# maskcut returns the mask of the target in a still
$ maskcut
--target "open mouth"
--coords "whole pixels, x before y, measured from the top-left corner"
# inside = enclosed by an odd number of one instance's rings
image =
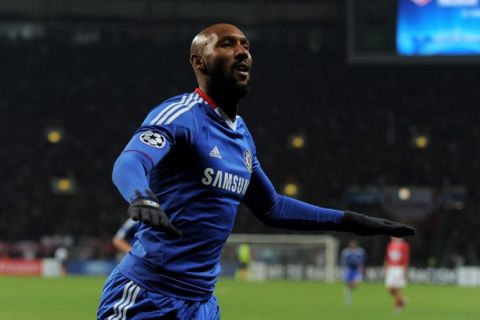
[[[244,72],[248,72],[248,67],[245,65],[238,65],[234,67],[236,68],[235,69],[238,71]]]
[[[246,64],[242,63],[240,64],[238,64],[234,66],[234,70],[240,73],[244,74],[248,74],[249,70],[249,68]]]

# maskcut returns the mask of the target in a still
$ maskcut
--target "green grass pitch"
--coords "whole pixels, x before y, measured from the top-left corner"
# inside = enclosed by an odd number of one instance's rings
[[[431,286],[423,285],[409,286],[405,292],[410,302],[402,314],[396,316],[392,310],[392,301],[381,284],[364,283],[354,293],[352,305],[346,306],[343,302],[343,285],[339,283],[333,284],[310,282],[290,282],[278,281],[242,283],[230,280],[222,279],[217,286],[216,295],[220,301],[222,320],[252,320],[269,319],[310,320],[314,319],[337,320],[382,320],[386,319],[425,320],[480,320],[480,288],[462,288],[450,286]],[[5,320],[66,320],[83,320],[94,319],[100,294],[105,278],[101,277],[70,277],[51,279],[24,277],[0,277],[0,319]]]

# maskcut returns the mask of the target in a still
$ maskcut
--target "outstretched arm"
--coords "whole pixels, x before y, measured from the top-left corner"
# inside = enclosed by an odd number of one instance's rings
[[[137,196],[136,191],[139,191],[146,196],[147,191],[150,190],[147,176],[153,165],[147,154],[136,150],[129,150],[123,152],[117,159],[114,165],[112,175],[112,180],[122,195],[124,199],[130,203],[135,200]]]
[[[355,212],[337,210],[315,206],[301,201],[278,194],[257,161],[253,171],[250,185],[244,198],[244,202],[256,216],[267,226],[298,230],[330,230],[350,232],[359,235],[387,235],[399,237],[414,235],[415,229],[402,224],[384,219],[366,216]]]
[[[167,216],[160,206],[158,199],[150,189],[148,179],[148,175],[152,168],[164,158],[170,149],[170,141],[167,142],[167,137],[159,132],[147,131],[139,131],[131,140],[126,149],[119,157],[115,163],[112,175],[112,179],[122,195],[130,204],[128,211],[129,216],[136,221],[140,221],[164,231],[168,234],[175,237],[181,237],[181,232],[172,225]]]

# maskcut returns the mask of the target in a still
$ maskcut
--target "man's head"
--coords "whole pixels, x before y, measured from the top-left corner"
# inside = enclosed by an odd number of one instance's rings
[[[357,248],[358,244],[357,241],[352,239],[352,240],[349,241],[349,247],[353,249]]]
[[[249,43],[242,31],[230,24],[222,23],[209,26],[200,32],[192,41],[190,52],[190,61],[198,82],[200,86],[217,91],[224,91],[230,94],[238,95],[239,98],[246,94],[246,90],[250,77],[250,71],[252,63],[252,58],[249,51]]]

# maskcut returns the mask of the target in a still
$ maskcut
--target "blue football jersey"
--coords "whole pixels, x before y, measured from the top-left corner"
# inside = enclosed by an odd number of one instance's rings
[[[180,240],[166,237],[164,233],[142,224],[131,252],[132,256],[127,259],[141,265],[134,270],[145,266],[160,270],[153,284],[150,280],[144,281],[145,272],[133,272],[130,263],[126,264],[128,275],[141,285],[147,286],[159,286],[154,289],[182,296],[204,296],[213,292],[214,282],[220,271],[219,261],[221,250],[232,229],[238,205],[245,194],[249,184],[252,170],[255,148],[250,134],[241,118],[237,117],[235,122],[228,120],[220,109],[206,102],[197,91],[175,97],[153,109],[123,152],[136,152],[146,155],[152,165],[161,159],[149,172],[149,187],[157,195],[162,209],[168,214],[171,221],[184,234]]]
[[[364,249],[362,248],[357,247],[356,249],[346,248],[342,250],[341,257],[341,264],[347,267],[347,268],[356,269],[364,265],[366,261],[366,257]]]
[[[317,230],[340,223],[343,216],[343,211],[317,207],[278,194],[262,170],[256,156],[256,149],[252,138],[242,118],[237,116],[233,122],[200,88],[191,93],[187,93],[171,98],[152,110],[126,147],[114,165],[113,180],[126,200],[130,202],[147,190],[152,190],[158,198],[161,208],[165,211],[173,225],[182,232],[183,237],[179,239],[170,238],[162,231],[141,223],[132,250],[124,258],[118,268],[127,277],[144,288],[169,296],[193,300],[204,300],[209,298],[213,292],[220,269],[219,261],[222,249],[232,229],[238,206],[242,200],[262,222],[271,226],[305,230]]]

